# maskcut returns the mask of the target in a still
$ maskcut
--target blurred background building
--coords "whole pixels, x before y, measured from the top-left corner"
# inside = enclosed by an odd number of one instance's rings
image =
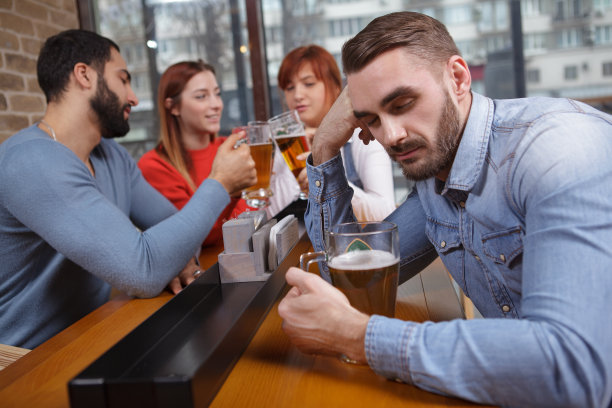
[[[132,84],[141,104],[133,109],[130,134],[120,140],[136,159],[154,145],[158,135],[155,95],[160,74],[171,64],[186,59],[202,59],[216,67],[225,107],[221,134],[228,134],[231,128],[254,119],[265,119],[283,111],[281,95],[276,85],[276,75],[283,56],[297,46],[313,43],[323,46],[333,54],[341,68],[340,53],[342,45],[376,17],[395,11],[410,10],[432,15],[446,25],[471,68],[474,91],[496,98],[542,95],[578,99],[607,112],[612,113],[612,0],[246,0],[76,0],[76,13],[81,27],[94,30],[115,40],[120,46],[132,75]],[[1,41],[10,34],[8,17],[3,17],[2,7],[9,7],[19,15],[26,2],[6,0],[0,3]],[[401,202],[409,188],[398,169],[396,176],[397,202]],[[75,0],[55,0],[59,9],[73,10]],[[48,25],[57,25],[50,11],[46,18]],[[0,65],[0,83],[8,83]]]

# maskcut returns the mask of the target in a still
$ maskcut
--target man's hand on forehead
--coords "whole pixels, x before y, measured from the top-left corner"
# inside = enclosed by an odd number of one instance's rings
[[[352,105],[348,96],[348,87],[345,87],[334,103],[329,111],[323,119],[315,134],[312,147],[313,161],[315,165],[321,164],[339,154],[340,150],[348,141],[351,137],[355,128],[359,125],[353,113]]]

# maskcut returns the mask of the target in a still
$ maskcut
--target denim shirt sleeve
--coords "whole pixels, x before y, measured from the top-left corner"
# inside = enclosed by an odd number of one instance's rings
[[[307,170],[309,186],[309,197],[305,217],[305,223],[308,235],[315,251],[325,251],[325,234],[331,225],[340,223],[356,221],[351,205],[353,191],[348,184],[340,153],[338,155],[326,162],[316,167],[312,165],[312,154],[307,159]],[[320,268],[323,278],[330,280],[326,268]]]

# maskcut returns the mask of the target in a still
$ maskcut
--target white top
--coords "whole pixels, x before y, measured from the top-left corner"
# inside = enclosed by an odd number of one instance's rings
[[[349,182],[355,193],[351,201],[356,218],[361,221],[381,221],[396,208],[394,197],[394,187],[391,160],[381,144],[374,140],[366,146],[358,137],[360,129],[356,129],[348,142],[351,146],[351,151],[356,171],[363,184],[364,188],[362,189]],[[270,219],[295,199],[299,193],[299,185],[283,159],[280,151],[276,148],[272,175],[270,187],[274,193],[269,206],[266,210]],[[341,152],[344,162],[344,154]]]

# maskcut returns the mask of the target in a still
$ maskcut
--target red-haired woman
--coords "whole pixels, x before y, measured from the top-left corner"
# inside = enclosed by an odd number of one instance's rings
[[[278,85],[283,91],[287,107],[298,112],[300,118],[307,128],[307,135],[312,136],[340,93],[342,88],[341,76],[334,57],[322,47],[315,45],[310,45],[297,48],[286,55],[281,64],[278,75]],[[375,221],[382,220],[395,209],[394,191],[391,161],[384,149],[378,142],[374,141],[365,146],[358,137],[358,129],[346,145],[341,152],[349,184],[354,190],[352,205],[357,219],[361,221]],[[278,177],[276,183],[285,183],[290,178]],[[282,186],[272,185],[273,191],[282,190]],[[304,188],[304,181],[299,182]]]
[[[218,149],[225,139],[217,136],[224,106],[213,67],[200,60],[179,62],[169,67],[162,75],[158,89],[158,109],[160,120],[160,142],[154,149],[144,154],[137,164],[147,181],[180,209],[188,202],[199,184],[207,178]],[[222,225],[224,221],[235,217],[239,214],[250,209],[240,197],[233,197],[204,241],[203,246],[211,245],[222,242]]]

